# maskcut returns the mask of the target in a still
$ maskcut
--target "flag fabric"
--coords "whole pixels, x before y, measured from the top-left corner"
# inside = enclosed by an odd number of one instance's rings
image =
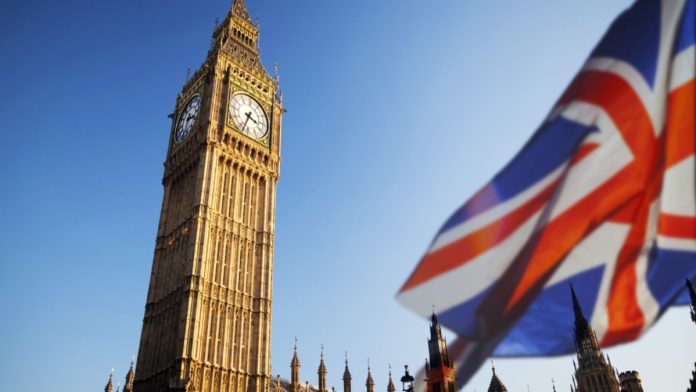
[[[458,375],[463,386],[488,356],[543,356],[567,354],[575,350],[570,333],[573,315],[568,288],[572,283],[601,343],[605,347],[638,339],[670,305],[687,303],[688,297],[683,284],[685,278],[696,279],[696,215],[695,136],[696,0],[639,0],[617,18],[538,130],[509,164],[447,220],[396,297],[403,304],[426,318],[434,305],[441,323],[459,336],[450,346],[450,356],[457,359]]]

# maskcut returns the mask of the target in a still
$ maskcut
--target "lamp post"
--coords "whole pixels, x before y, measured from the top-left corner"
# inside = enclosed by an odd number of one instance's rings
[[[408,369],[408,365],[404,365],[405,371],[405,373],[403,377],[401,377],[402,386],[402,390],[405,392],[413,392],[413,385],[414,377],[410,375]]]

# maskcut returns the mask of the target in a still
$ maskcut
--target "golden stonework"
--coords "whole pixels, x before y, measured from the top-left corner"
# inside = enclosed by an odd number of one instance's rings
[[[225,20],[217,26],[213,34],[210,49],[203,64],[186,82],[176,101],[163,179],[164,192],[133,389],[140,392],[185,391],[266,392],[270,386],[270,340],[274,230],[275,224],[276,185],[279,177],[282,105],[277,80],[269,75],[261,64],[258,47],[258,27],[250,21],[244,0],[235,0]]]

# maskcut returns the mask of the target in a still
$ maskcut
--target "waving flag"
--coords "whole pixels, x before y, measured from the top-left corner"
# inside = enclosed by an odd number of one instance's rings
[[[441,323],[460,336],[450,347],[451,358],[458,358],[458,375],[464,385],[488,356],[519,356],[558,355],[573,352],[574,346],[568,331],[573,317],[567,292],[569,283],[573,284],[603,347],[635,340],[649,328],[671,304],[685,304],[689,299],[683,285],[684,277],[696,278],[696,225],[695,134],[696,0],[639,0],[616,20],[535,134],[509,164],[444,223],[426,253],[397,295],[399,301],[426,318],[435,304]]]

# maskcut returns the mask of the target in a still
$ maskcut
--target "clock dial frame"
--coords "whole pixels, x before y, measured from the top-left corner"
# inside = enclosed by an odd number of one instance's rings
[[[240,132],[249,137],[257,141],[262,141],[266,145],[270,129],[268,117],[264,108],[257,100],[247,93],[241,92],[236,92],[231,96],[228,106],[228,122]]]
[[[200,114],[201,103],[201,99],[200,95],[194,95],[187,103],[179,116],[175,131],[175,142],[178,143],[182,142],[191,132],[194,126],[197,122]]]

